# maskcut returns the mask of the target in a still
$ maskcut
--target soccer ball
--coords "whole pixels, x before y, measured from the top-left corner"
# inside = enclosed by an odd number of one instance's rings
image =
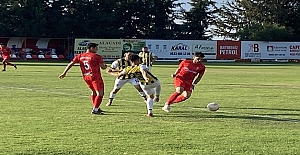
[[[217,111],[219,109],[219,105],[217,103],[211,102],[213,103],[209,103],[207,106],[208,110],[213,111]]]

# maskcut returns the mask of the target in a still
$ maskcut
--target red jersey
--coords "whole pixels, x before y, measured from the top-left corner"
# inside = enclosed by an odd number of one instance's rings
[[[104,62],[101,56],[97,54],[88,52],[80,54],[78,54],[72,61],[80,64],[81,72],[82,70],[82,75],[85,76],[101,77],[100,66],[100,64],[104,63]]]
[[[2,54],[2,56],[10,56],[11,53],[11,49],[8,47],[0,47],[0,50]]]
[[[182,79],[184,81],[188,83],[192,83],[195,77],[199,74],[204,74],[205,70],[205,66],[201,63],[193,63],[193,60],[184,60],[180,63],[179,67],[179,71],[177,73],[176,78]]]

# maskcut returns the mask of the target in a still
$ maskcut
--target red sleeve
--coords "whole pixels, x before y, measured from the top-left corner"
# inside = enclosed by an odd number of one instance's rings
[[[203,65],[202,65],[200,70],[199,73],[199,74],[203,75],[205,72],[206,67]]]
[[[98,60],[99,64],[103,64],[104,62],[103,58],[100,56],[98,56]]]
[[[183,67],[185,62],[186,62],[186,60],[182,60],[184,61],[180,61],[182,62],[180,63],[178,68],[182,68]]]
[[[75,63],[79,63],[80,61],[80,54],[79,54],[75,56],[72,61]]]

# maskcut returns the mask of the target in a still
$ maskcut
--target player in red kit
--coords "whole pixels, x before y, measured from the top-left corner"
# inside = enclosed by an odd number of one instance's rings
[[[190,97],[195,85],[200,81],[205,71],[205,67],[201,62],[205,56],[204,54],[200,52],[196,52],[193,57],[193,60],[184,60],[180,63],[179,67],[174,74],[170,75],[175,78],[174,79],[174,85],[176,90],[169,98],[162,109],[163,110],[167,112],[170,112],[170,105],[176,103],[181,102],[189,98]]]
[[[0,47],[0,52],[2,55],[2,60],[3,58],[2,63],[3,67],[2,71],[6,71],[6,66],[8,65],[12,66],[16,69],[17,69],[16,65],[9,62],[9,61],[11,57],[11,50],[8,46],[7,48],[4,44],[1,44]]]
[[[75,63],[79,63],[80,64],[80,68],[84,79],[87,85],[91,90],[92,91],[91,98],[91,99],[93,106],[92,114],[103,114],[103,111],[99,108],[101,103],[102,103],[102,99],[104,94],[104,85],[100,70],[100,68],[104,70],[108,67],[107,66],[104,62],[101,56],[97,54],[96,53],[98,49],[98,44],[94,43],[89,43],[87,46],[87,50],[85,53],[79,54],[68,64],[64,71],[59,77],[61,79],[65,77],[68,71]]]

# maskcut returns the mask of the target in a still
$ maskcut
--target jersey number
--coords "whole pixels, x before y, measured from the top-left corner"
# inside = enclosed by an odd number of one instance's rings
[[[90,66],[88,62],[90,61],[83,61],[84,67],[87,71],[88,70],[90,69]]]

